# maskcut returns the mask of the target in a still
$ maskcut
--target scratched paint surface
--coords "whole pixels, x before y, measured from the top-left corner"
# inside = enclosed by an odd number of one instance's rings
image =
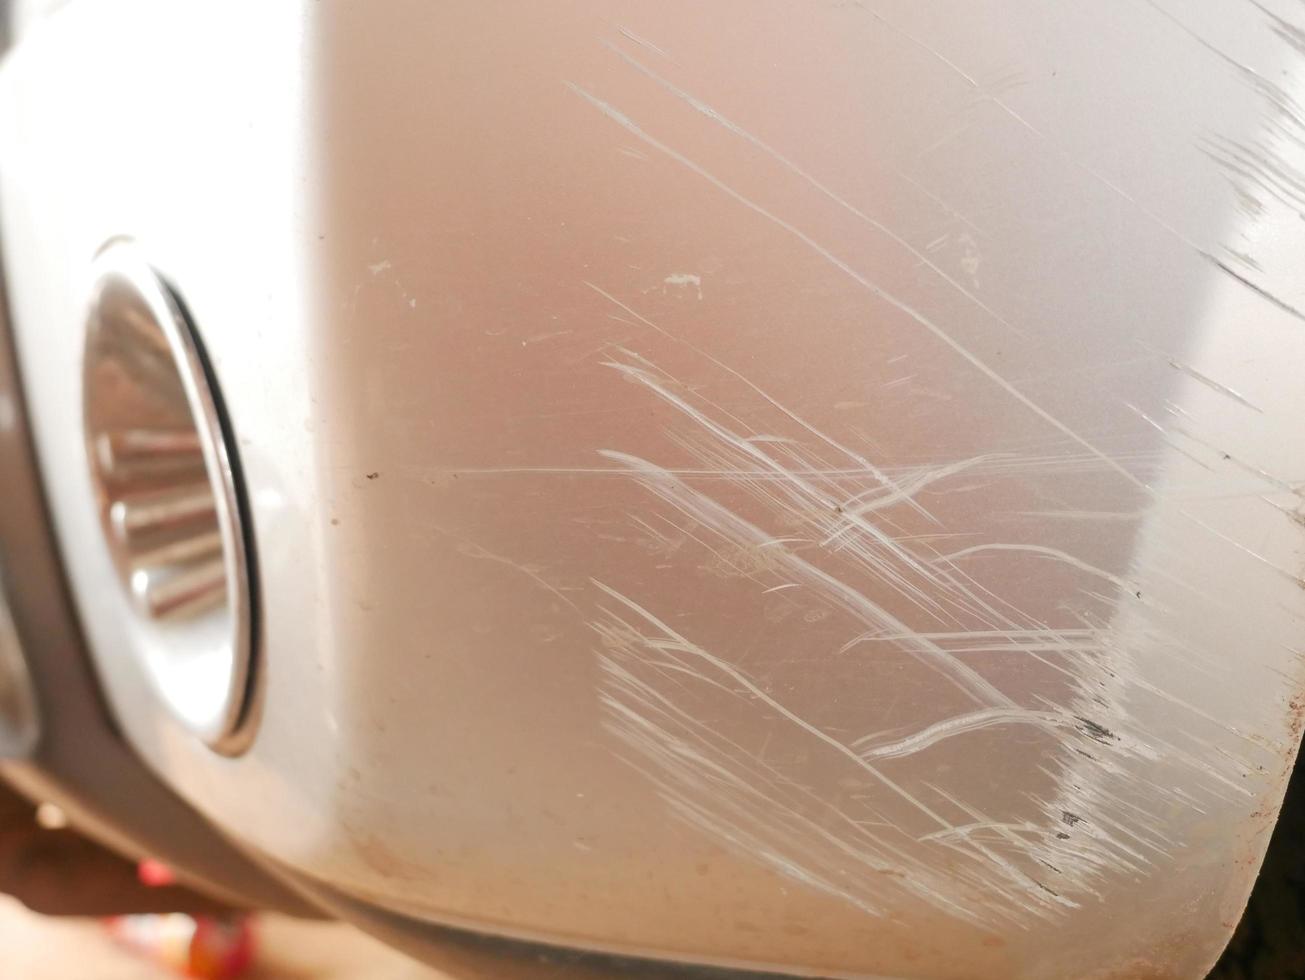
[[[243,446],[269,603],[263,728],[249,756],[232,765],[203,757],[157,719],[127,723],[145,753],[199,804],[254,845],[345,890],[415,916],[629,951],[842,975],[919,977],[1200,976],[1237,921],[1300,738],[1305,290],[1298,273],[1305,201],[1304,23],[1294,6],[1250,3],[867,3],[557,4],[544,9],[411,3],[315,6],[301,208],[286,238],[305,260],[302,339],[268,354],[290,395],[236,369],[255,324],[208,337]],[[175,274],[205,323],[229,309],[198,251]],[[216,241],[241,233],[240,210],[219,195],[208,218]],[[283,821],[254,820],[245,800],[274,801]],[[161,242],[184,242],[162,215],[149,228]],[[54,418],[42,432],[49,454],[64,433]]]

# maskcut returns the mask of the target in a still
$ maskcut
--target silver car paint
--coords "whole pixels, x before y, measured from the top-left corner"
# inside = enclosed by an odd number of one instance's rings
[[[923,977],[1200,976],[1232,930],[1257,869],[1300,738],[1305,291],[1297,271],[1305,235],[1305,27],[1295,6],[1221,2],[613,3],[181,3],[81,0],[34,25],[0,72],[0,209],[5,265],[40,455],[71,578],[110,698],[133,744],[184,796],[248,847],[361,900],[428,920],[621,952],[833,975]],[[241,758],[217,756],[171,721],[132,654],[134,612],[113,578],[86,472],[78,384],[87,271],[97,247],[115,235],[133,238],[187,301],[229,406],[251,503],[263,600],[258,731]]]

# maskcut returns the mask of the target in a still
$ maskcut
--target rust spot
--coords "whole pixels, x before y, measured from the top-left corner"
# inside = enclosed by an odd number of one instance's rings
[[[1288,704],[1288,729],[1293,741],[1299,737],[1305,724],[1305,694],[1298,693],[1292,696]],[[1294,751],[1294,745],[1288,748],[1289,754]]]

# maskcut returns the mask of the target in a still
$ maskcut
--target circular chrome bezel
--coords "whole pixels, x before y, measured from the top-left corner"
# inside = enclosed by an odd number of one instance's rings
[[[244,713],[251,671],[253,616],[252,576],[232,446],[227,434],[219,396],[199,339],[176,296],[130,241],[114,240],[95,257],[86,321],[83,372],[83,419],[89,464],[105,540],[123,590],[122,612],[131,638],[131,654],[140,662],[162,701],[185,727],[219,751],[232,751]]]

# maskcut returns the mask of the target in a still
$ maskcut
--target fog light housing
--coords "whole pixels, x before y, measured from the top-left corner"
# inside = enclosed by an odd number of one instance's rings
[[[107,545],[124,591],[133,648],[162,700],[182,724],[218,750],[230,750],[244,714],[253,643],[252,565],[242,512],[235,450],[204,349],[178,298],[128,241],[113,241],[95,259],[85,338],[83,415],[89,462]]]

